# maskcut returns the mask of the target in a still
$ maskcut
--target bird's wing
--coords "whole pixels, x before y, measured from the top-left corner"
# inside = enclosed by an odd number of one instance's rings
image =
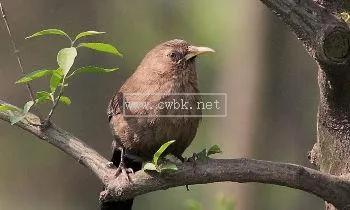
[[[108,106],[107,111],[108,120],[110,121],[112,117],[121,113],[122,113],[123,101],[123,94],[120,92],[118,92],[111,100]]]

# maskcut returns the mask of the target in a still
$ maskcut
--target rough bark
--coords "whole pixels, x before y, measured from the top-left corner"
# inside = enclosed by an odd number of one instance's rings
[[[310,153],[310,158],[312,162],[319,166],[320,170],[327,173],[341,177],[348,178],[349,172],[350,150],[350,89],[349,53],[350,39],[349,27],[345,22],[336,16],[336,12],[342,11],[347,2],[339,0],[306,0],[302,1],[292,0],[276,1],[278,0],[260,0],[264,3],[276,13],[284,22],[290,26],[297,36],[303,43],[307,51],[315,60],[318,64],[319,68],[318,73],[318,80],[320,91],[320,100],[317,123],[317,141]],[[327,209],[334,209],[333,205],[327,205]],[[347,209],[350,207],[343,207],[339,209]]]

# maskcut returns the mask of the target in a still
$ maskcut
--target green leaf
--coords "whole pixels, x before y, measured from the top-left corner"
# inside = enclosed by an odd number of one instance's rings
[[[63,70],[63,75],[66,76],[74,63],[74,61],[77,55],[77,51],[76,48],[72,47],[68,48],[64,48],[59,51],[57,57],[57,61],[60,68],[61,69]]]
[[[50,88],[51,92],[55,92],[57,88],[62,81],[64,74],[63,76],[63,71],[62,69],[58,69],[54,71],[51,77],[50,82]]]
[[[222,152],[219,146],[217,145],[213,145],[207,152],[207,156],[214,155],[212,154],[222,153]]]
[[[154,155],[153,158],[153,162],[156,166],[158,164],[158,160],[163,153],[169,146],[175,142],[175,140],[170,140],[172,141],[169,141],[163,144],[157,151]]]
[[[78,49],[79,47],[83,47],[99,51],[109,53],[120,56],[122,56],[122,54],[113,46],[109,44],[103,43],[81,43],[78,45]]]
[[[34,101],[29,101],[24,105],[23,112],[23,113],[27,114],[32,106],[34,105]]]
[[[67,77],[70,77],[76,74],[83,73],[105,73],[112,72],[117,70],[117,68],[109,69],[99,67],[89,66],[85,66],[87,67],[83,67],[76,70],[71,74]]]
[[[66,37],[70,39],[70,36],[69,38],[68,34],[61,30],[57,29],[46,29],[41,31],[40,31],[33,34],[25,38],[26,39],[28,39],[44,35],[61,35]]]
[[[209,158],[207,156],[207,149],[203,149],[202,151],[196,154],[195,155],[196,158],[200,160]]]
[[[13,125],[22,120],[25,118],[26,114],[20,113],[21,114],[11,116],[10,118],[10,122],[12,126]]]
[[[88,31],[84,31],[86,32],[82,32],[78,34],[75,38],[73,42],[74,42],[83,37],[88,36],[98,35],[106,33],[106,32],[89,31]]]
[[[12,106],[4,105],[0,105],[0,112],[9,111],[18,111],[18,109]]]
[[[40,78],[44,76],[49,75],[53,73],[53,70],[38,70],[33,72],[32,72],[23,77],[14,83],[17,83],[15,84],[21,83],[25,83],[33,80],[36,79]]]
[[[147,162],[149,163],[147,163],[144,165],[143,170],[156,171],[157,171],[157,168],[155,164],[151,163]]]
[[[350,17],[349,13],[345,12],[340,13],[339,15],[344,21],[348,23],[350,19]]]
[[[28,113],[31,107],[34,105],[34,101],[28,101],[24,106],[23,110],[18,115],[14,115],[10,117],[11,126],[12,125],[13,125],[18,122],[24,119]]]
[[[174,171],[178,170],[177,166],[175,164],[171,163],[165,163],[167,164],[163,164],[159,166],[160,171],[166,171],[164,170]]]
[[[62,104],[70,105],[71,103],[71,99],[70,98],[65,96],[61,96],[59,100],[59,102],[64,103]]]
[[[40,103],[46,101],[52,101],[53,99],[52,94],[46,91],[40,91],[36,93],[36,103]]]

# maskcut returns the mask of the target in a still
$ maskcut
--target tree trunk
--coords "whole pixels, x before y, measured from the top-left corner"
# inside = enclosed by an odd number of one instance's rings
[[[350,148],[350,70],[349,65],[350,35],[348,25],[342,20],[334,15],[340,12],[345,5],[345,1],[337,0],[317,0],[313,1],[309,0],[299,1],[286,0],[282,1],[262,0],[266,5],[279,15],[282,20],[291,27],[298,37],[303,43],[306,49],[318,64],[319,68],[318,73],[318,80],[320,91],[320,101],[317,120],[317,141],[309,155],[311,162],[319,166],[320,170],[347,179],[349,174]],[[337,209],[331,205],[326,204],[326,209]],[[341,209],[350,209],[349,205]]]
[[[331,174],[348,178],[349,172],[350,150],[350,144],[349,140],[350,128],[349,120],[350,116],[350,96],[349,98],[350,87],[349,78],[350,80],[349,64],[343,64],[335,66],[331,66],[320,64],[320,68],[318,74],[320,90],[320,101],[318,117],[318,131],[317,142],[312,150],[313,158],[312,160],[319,166],[321,171],[326,172]],[[327,204],[327,209],[335,209],[332,205]]]

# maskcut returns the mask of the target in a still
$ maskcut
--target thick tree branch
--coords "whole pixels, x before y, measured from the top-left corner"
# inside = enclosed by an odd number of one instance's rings
[[[349,48],[349,30],[347,24],[338,18],[326,8],[311,0],[259,0],[262,2],[272,10],[285,23],[290,26],[297,36],[304,44],[310,55],[318,61],[322,60],[328,63],[343,63],[349,60],[348,56]],[[330,8],[333,6],[339,7],[339,5],[342,5],[341,1],[327,1],[323,0],[322,2]]]
[[[126,181],[122,175],[115,179],[115,169],[107,167],[108,161],[97,152],[69,133],[52,124],[44,130],[34,125],[40,123],[40,118],[30,113],[26,119],[15,125],[47,142],[58,148],[91,170],[105,185],[106,189],[101,195],[101,201],[116,200],[121,200],[126,199],[157,190],[166,189],[178,186],[228,181],[237,182],[254,182],[274,184],[302,190],[316,195],[340,208],[345,208],[350,206],[350,182],[344,179],[330,175],[305,167],[291,164],[240,158],[241,159],[219,160],[211,159],[189,163],[181,164],[178,171],[160,174],[152,172],[139,171],[131,176],[132,182]],[[0,119],[9,123],[10,112],[0,112]],[[4,102],[0,100],[0,105],[11,105]]]
[[[48,127],[43,130],[37,125],[40,124],[40,119],[33,114],[29,113],[28,114],[25,119],[20,122],[16,123],[15,125],[47,142],[58,148],[88,168],[89,168],[103,183],[110,172],[111,174],[113,170],[107,167],[108,160],[103,157],[97,152],[93,149],[71,134],[64,130],[58,127],[51,123]],[[9,122],[10,114],[9,112],[0,112],[0,119]],[[6,105],[13,106],[1,100],[0,101],[0,105]]]
[[[172,187],[197,184],[202,184],[227,181],[244,183],[247,182],[256,182],[280,185],[302,190],[313,194],[332,203],[342,209],[346,207],[350,207],[350,182],[335,176],[324,174],[318,171],[298,165],[258,160],[250,159],[240,158],[238,159],[225,159],[227,160],[211,159],[205,160],[193,163],[186,163],[181,165],[178,171],[165,174],[138,172],[132,176],[132,184],[125,180],[114,179],[110,181],[105,195],[102,199],[106,200],[111,199],[125,199],[130,198],[153,191],[171,188]]]

